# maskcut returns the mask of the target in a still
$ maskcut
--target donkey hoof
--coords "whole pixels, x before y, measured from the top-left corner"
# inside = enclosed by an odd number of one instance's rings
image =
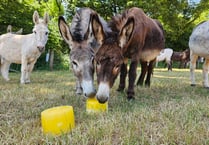
[[[119,87],[117,90],[119,92],[123,92],[124,90],[124,89]]]
[[[25,83],[25,84],[29,84],[30,82],[30,80],[26,80]]]
[[[131,96],[128,96],[127,99],[129,101],[135,100],[135,97]]]
[[[206,86],[208,87],[204,87],[207,89],[209,89],[209,86]]]
[[[193,85],[193,87],[197,85],[195,84],[191,84],[192,87]]]
[[[139,86],[143,86],[143,82],[137,82],[137,84],[135,85]]]
[[[11,80],[9,78],[5,78],[5,82],[6,80],[7,82]]]

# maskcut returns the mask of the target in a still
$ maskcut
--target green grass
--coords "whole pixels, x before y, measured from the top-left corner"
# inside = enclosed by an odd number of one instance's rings
[[[0,144],[50,144],[93,145],[157,145],[161,144],[168,145],[204,145],[209,144],[209,90],[202,87],[202,77],[201,70],[196,71],[196,77],[197,83],[196,87],[190,87],[189,73],[189,69],[174,69],[170,73],[166,69],[155,69],[150,88],[140,87],[135,88],[136,93],[134,101],[127,102],[126,97],[126,93],[120,93],[116,91],[118,84],[118,78],[111,92],[111,97],[108,103],[108,112],[99,114],[87,114],[85,108],[85,99],[81,96],[75,95],[75,80],[72,73],[68,71],[55,71],[51,72],[45,71],[34,71],[31,76],[32,84],[22,85],[19,84],[20,73],[10,73],[10,77],[11,81],[6,82],[0,76]],[[60,105],[73,105],[75,117],[75,127],[72,132],[55,137],[42,134],[40,114],[43,110]]]

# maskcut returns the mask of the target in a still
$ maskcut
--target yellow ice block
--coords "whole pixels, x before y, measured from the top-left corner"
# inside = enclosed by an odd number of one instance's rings
[[[60,106],[56,107],[50,108],[41,112],[41,119],[42,129],[44,134],[58,135],[69,132],[70,131],[75,127],[74,113],[73,108],[72,106]]]
[[[91,112],[103,112],[108,111],[108,102],[107,102],[103,104],[99,103],[97,99],[95,98],[88,98],[86,102],[86,110],[88,113]]]

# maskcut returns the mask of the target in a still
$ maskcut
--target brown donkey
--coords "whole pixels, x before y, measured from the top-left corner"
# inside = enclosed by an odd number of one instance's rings
[[[161,26],[159,22],[148,17],[141,9],[135,7],[125,11],[120,15],[115,15],[109,23],[109,27],[113,30],[110,32],[106,32],[101,23],[97,15],[93,15],[91,20],[93,33],[97,41],[100,45],[100,47],[96,54],[95,59],[97,64],[96,66],[98,86],[98,90],[96,96],[99,102],[104,103],[109,99],[110,88],[112,87],[117,76],[120,71],[120,82],[118,90],[120,91],[124,90],[125,86],[125,79],[128,71],[127,68],[127,60],[130,59],[131,61],[129,72],[129,84],[127,94],[128,99],[134,99],[134,85],[136,77],[136,73],[138,62],[140,59],[142,69],[142,73],[138,83],[140,84],[143,82],[144,76],[148,70],[147,80],[146,78],[145,84],[150,85],[150,77],[152,73],[153,69],[153,64],[155,61],[157,56],[164,47],[164,34]]]
[[[187,63],[190,61],[190,49],[189,48],[187,49],[183,50],[185,51],[178,52],[174,51],[172,57],[171,55],[171,59],[172,63],[174,61],[179,61],[180,62],[179,67],[180,68],[186,68]]]

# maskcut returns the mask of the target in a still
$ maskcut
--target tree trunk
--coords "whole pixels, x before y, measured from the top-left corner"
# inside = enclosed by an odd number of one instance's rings
[[[53,67],[54,57],[54,50],[50,50],[50,60],[49,64],[50,68],[50,71],[53,71]]]

